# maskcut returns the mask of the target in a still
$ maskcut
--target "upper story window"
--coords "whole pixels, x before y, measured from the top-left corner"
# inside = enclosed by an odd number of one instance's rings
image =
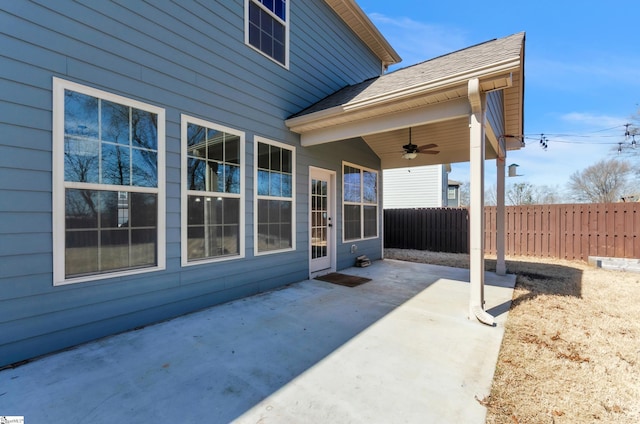
[[[457,189],[454,187],[448,187],[447,191],[448,195],[448,200],[454,200],[456,199]]]
[[[164,268],[165,261],[164,202],[165,195],[164,166],[164,109],[67,81],[54,77],[53,109],[53,220],[54,284],[63,284],[97,279]]]
[[[343,229],[344,233],[343,237],[345,241],[373,238],[378,236],[378,172],[374,170],[343,162]]]
[[[243,256],[244,247],[244,133],[239,131],[187,116],[182,115],[182,265]]]
[[[289,61],[289,8],[287,0],[245,0],[245,42],[283,66],[288,67]]]
[[[256,137],[255,168],[256,194],[255,211],[256,223],[255,250],[256,254],[279,251],[293,250],[295,245],[295,227],[294,223],[295,211],[295,152],[294,147]]]

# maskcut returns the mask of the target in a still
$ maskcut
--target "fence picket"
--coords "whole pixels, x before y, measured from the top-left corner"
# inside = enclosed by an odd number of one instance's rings
[[[639,203],[610,203],[606,204],[578,204],[511,206],[505,207],[505,218],[506,254],[581,260],[586,261],[589,256],[611,256],[629,258],[640,258],[640,222]],[[422,209],[384,209],[384,227],[385,247],[461,253],[469,253],[468,208],[426,208]],[[496,254],[496,206],[486,206],[485,211],[485,253]]]

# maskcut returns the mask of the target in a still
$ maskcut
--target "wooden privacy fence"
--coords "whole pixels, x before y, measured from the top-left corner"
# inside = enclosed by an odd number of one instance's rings
[[[468,253],[468,211],[464,208],[427,208],[425,209],[392,209],[384,210],[384,227],[385,247],[391,248],[412,249],[461,253]]]
[[[588,256],[600,256],[626,258],[640,258],[640,203],[607,203],[603,204],[574,204],[511,206],[505,208],[506,234],[506,254],[556,258],[587,261]],[[385,247],[405,248],[460,253],[468,253],[468,210],[464,208],[444,208],[440,209],[417,209],[385,210]],[[485,207],[485,251],[489,254],[496,254],[496,207]]]

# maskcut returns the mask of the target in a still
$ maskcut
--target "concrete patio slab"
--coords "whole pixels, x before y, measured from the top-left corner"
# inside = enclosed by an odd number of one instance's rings
[[[371,282],[352,289],[315,280],[304,281],[279,290],[221,305],[159,324],[92,342],[0,373],[0,416],[23,416],[28,424],[47,423],[179,422],[186,423],[366,423],[484,423],[487,410],[477,401],[489,393],[516,276],[485,275],[487,310],[497,316],[497,327],[488,327],[468,318],[469,270],[389,260],[383,260],[364,268],[350,268],[341,272],[373,278]]]

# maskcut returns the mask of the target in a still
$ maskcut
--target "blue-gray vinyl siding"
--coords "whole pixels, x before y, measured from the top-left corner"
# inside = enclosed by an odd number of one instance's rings
[[[381,162],[361,139],[302,149],[298,136],[287,129],[282,120],[340,88],[380,74],[380,62],[322,0],[292,0],[290,7],[290,69],[285,69],[244,44],[244,0],[164,2],[28,0],[0,2],[0,242],[0,366],[71,346],[79,343],[308,278],[308,168],[313,165],[337,171],[337,234],[341,234],[341,169],[343,160],[379,170]],[[166,270],[136,275],[54,287],[52,281],[52,77],[57,77],[165,108],[166,117]],[[180,258],[180,117],[183,113],[246,132],[245,258],[182,268]],[[296,146],[296,249],[292,252],[254,256],[253,143],[256,135]],[[359,253],[374,259],[381,257],[381,238],[357,243]],[[355,257],[338,236],[338,269],[353,265]]]

